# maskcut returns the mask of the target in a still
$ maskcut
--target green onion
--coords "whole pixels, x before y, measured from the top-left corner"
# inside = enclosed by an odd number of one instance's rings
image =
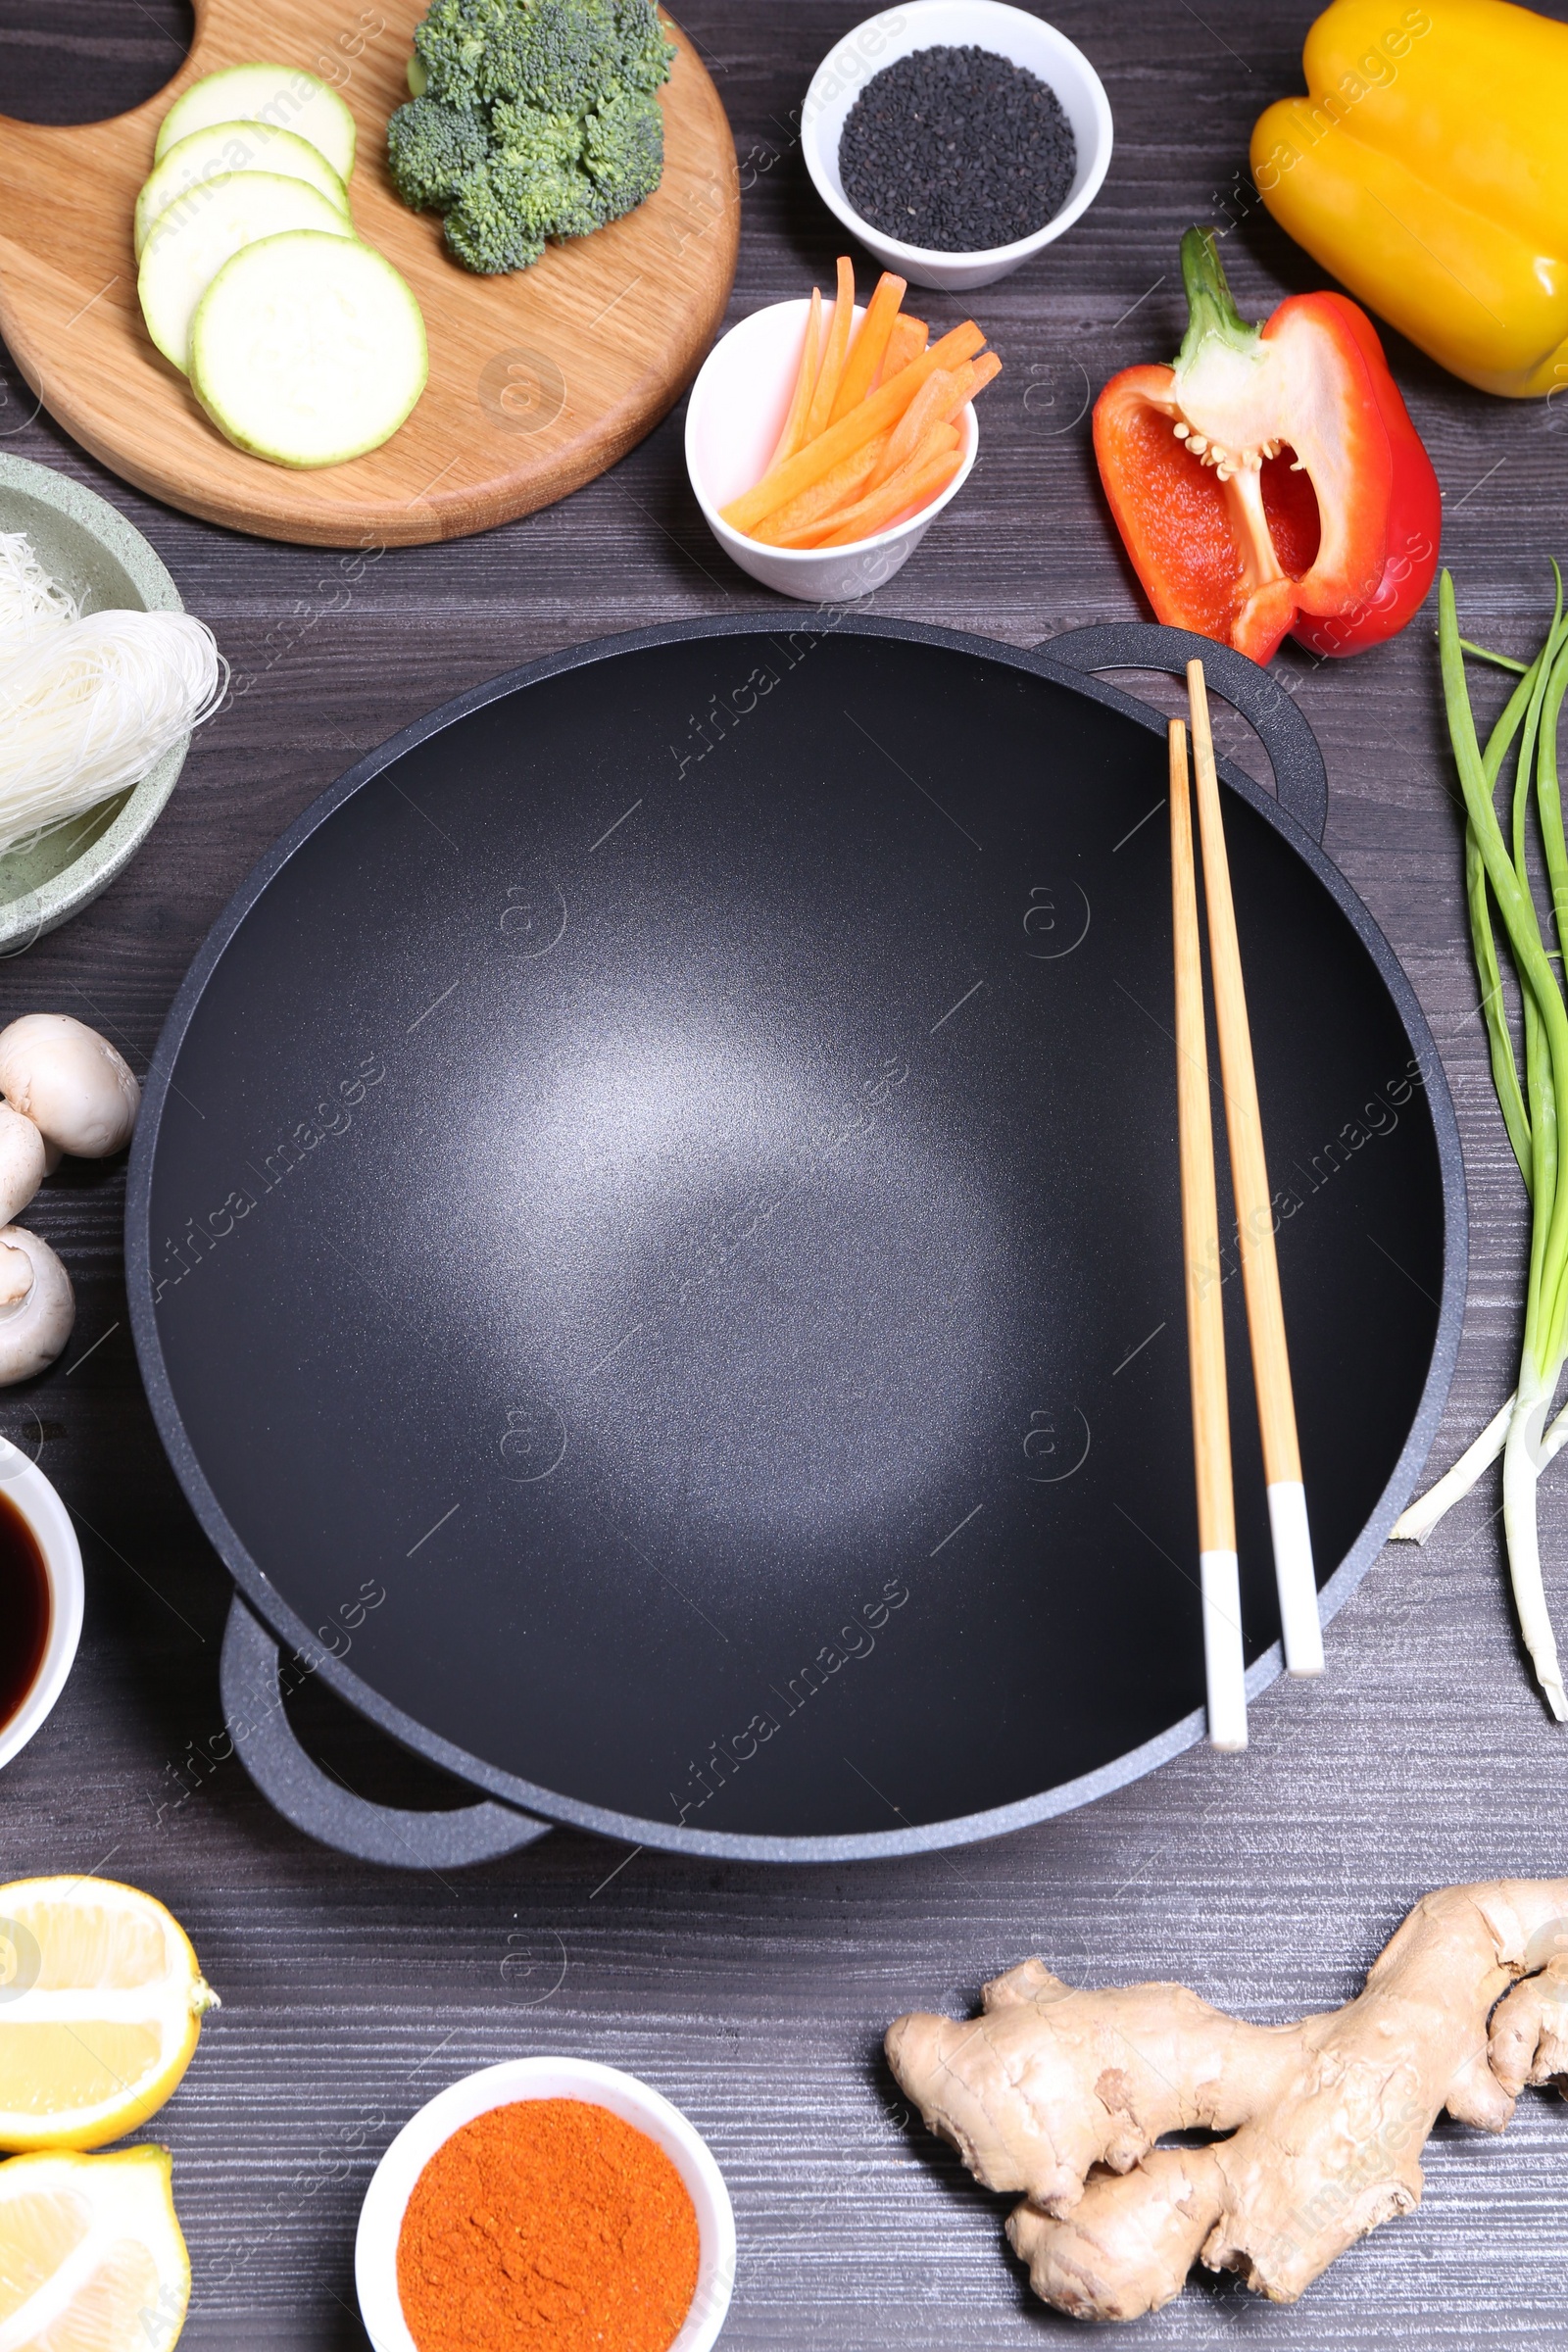
[[[1568,1168],[1559,1169],[1558,1103],[1568,1103],[1568,1010],[1560,975],[1562,942],[1568,931],[1568,859],[1556,759],[1557,724],[1568,682],[1568,630],[1561,576],[1553,566],[1557,590],[1546,639],[1529,665],[1499,657],[1460,637],[1451,575],[1445,569],[1440,584],[1440,653],[1448,732],[1467,812],[1466,876],[1473,945],[1494,1082],[1505,1126],[1529,1194],[1532,1213],[1531,1248],[1519,1377],[1514,1396],[1443,1481],[1401,1519],[1394,1533],[1421,1541],[1500,1451],[1503,1459],[1503,1515],[1515,1606],[1541,1687],[1556,1719],[1568,1722],[1568,1703],[1542,1579],[1536,1495],[1541,1472],[1568,1438],[1568,1411],[1548,1431],[1546,1421],[1568,1352]],[[1481,750],[1463,667],[1466,652],[1519,673],[1518,684]],[[1522,1085],[1506,1009],[1493,908],[1496,909],[1523,1005],[1524,1081]],[[1550,947],[1538,913],[1527,859],[1532,801],[1551,898]],[[1494,799],[1505,760],[1517,740],[1507,837]]]
[[[1458,641],[1462,652],[1500,667],[1522,674],[1530,666],[1509,657],[1483,647],[1467,639],[1462,638]]]

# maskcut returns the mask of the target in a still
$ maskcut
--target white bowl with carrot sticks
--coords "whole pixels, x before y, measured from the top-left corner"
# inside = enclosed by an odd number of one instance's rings
[[[903,314],[904,281],[885,274],[865,308],[855,305],[852,265],[841,261],[836,301],[823,305],[819,295],[770,306],[740,322],[711,352],[693,389],[687,416],[686,455],[692,486],[714,537],[738,565],[766,586],[805,602],[853,601],[884,583],[900,569],[967,479],[979,450],[973,398],[1002,367],[971,320],[931,344],[925,324]]]

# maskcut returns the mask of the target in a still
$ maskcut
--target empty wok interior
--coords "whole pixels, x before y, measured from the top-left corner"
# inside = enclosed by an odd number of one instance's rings
[[[443,728],[339,803],[256,895],[194,1003],[159,1099],[144,1245],[176,1457],[197,1467],[220,1549],[265,1611],[329,1630],[350,1683],[553,1809],[742,1837],[865,1837],[1020,1805],[1157,1741],[1203,1698],[1179,1230],[1163,743],[1136,720],[1002,654],[849,632],[708,635],[620,653],[542,678]],[[1267,816],[1231,793],[1227,817],[1320,1579],[1356,1542],[1399,1459],[1430,1371],[1446,1267],[1441,1161],[1406,1025],[1348,914]],[[1239,1273],[1223,1260],[1248,1651],[1278,1636]]]

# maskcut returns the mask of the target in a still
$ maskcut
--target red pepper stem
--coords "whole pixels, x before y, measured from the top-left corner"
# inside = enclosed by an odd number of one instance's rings
[[[1251,349],[1260,339],[1260,329],[1240,317],[1219,258],[1214,229],[1195,226],[1184,233],[1181,246],[1181,269],[1190,308],[1190,323],[1175,365],[1178,372],[1195,361],[1201,344],[1212,336],[1239,350]]]

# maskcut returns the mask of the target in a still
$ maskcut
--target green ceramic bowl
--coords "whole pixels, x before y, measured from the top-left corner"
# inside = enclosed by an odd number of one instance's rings
[[[25,531],[43,568],[67,586],[87,611],[118,609],[180,611],[183,604],[170,574],[147,541],[103,498],[42,466],[0,453],[0,532]],[[190,740],[188,733],[135,785],[0,858],[0,956],[18,956],[103,892],[134,855],[167,803],[184,762]]]

